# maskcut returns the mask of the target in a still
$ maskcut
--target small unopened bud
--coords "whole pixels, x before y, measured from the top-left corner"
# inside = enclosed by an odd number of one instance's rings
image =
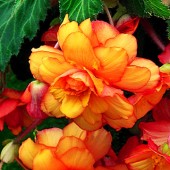
[[[8,163],[9,163],[13,162],[18,153],[19,145],[18,144],[14,144],[14,142],[12,141],[10,142],[6,145],[5,146],[2,150],[1,153],[0,158],[3,162]]]
[[[163,64],[160,68],[160,71],[163,73],[170,73],[170,63],[165,63],[167,64]]]

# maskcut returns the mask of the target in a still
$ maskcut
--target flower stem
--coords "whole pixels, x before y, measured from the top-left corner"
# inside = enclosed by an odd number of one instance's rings
[[[30,126],[29,126],[15,138],[14,143],[18,143],[16,144],[20,143],[27,134],[37,127],[37,125],[38,125],[44,120],[42,119],[35,119]]]
[[[113,25],[114,25],[112,17],[108,8],[105,3],[104,5],[104,9],[108,17],[109,21],[110,24]]]
[[[148,34],[159,48],[163,51],[164,51],[165,47],[164,43],[162,42],[160,38],[156,33],[151,24],[145,19],[141,19],[141,23],[143,27]]]

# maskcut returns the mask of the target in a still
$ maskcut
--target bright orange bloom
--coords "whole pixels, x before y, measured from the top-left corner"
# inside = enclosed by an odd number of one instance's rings
[[[118,130],[123,127],[129,128],[133,126],[136,120],[136,116],[134,114],[133,106],[124,95],[124,90],[134,93],[139,93],[141,94],[151,92],[157,85],[160,78],[159,73],[159,69],[151,60],[136,57],[137,49],[137,45],[135,37],[130,34],[119,33],[116,28],[103,21],[93,21],[91,24],[90,19],[85,20],[79,25],[74,21],[70,22],[67,14],[58,31],[58,42],[61,50],[46,46],[42,46],[37,49],[33,49],[30,58],[30,69],[35,78],[43,82],[48,83],[50,87],[43,100],[41,107],[45,113],[59,117],[65,116],[72,119],[81,127],[88,130],[94,130],[100,128],[103,124],[107,123],[114,128]]]
[[[58,128],[54,128],[42,130],[37,133],[36,141],[34,143],[30,138],[23,142],[19,150],[19,157],[25,166],[31,169],[36,170],[57,170],[55,169],[64,170],[94,170],[93,164],[106,155],[111,146],[112,137],[111,137],[110,133],[103,129],[100,129],[92,132],[88,132],[79,128],[75,123],[71,123],[62,130]]]
[[[4,123],[7,124],[8,128],[11,130],[14,135],[17,135],[21,130],[23,125],[24,126],[28,126],[32,121],[32,120],[28,115],[25,108],[25,103],[22,103],[20,99],[20,96],[21,98],[23,92],[19,91],[13,89],[5,88],[1,94],[0,97],[0,130],[3,130],[4,126]]]

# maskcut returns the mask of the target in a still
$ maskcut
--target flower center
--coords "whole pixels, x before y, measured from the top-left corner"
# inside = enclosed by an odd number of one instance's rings
[[[157,154],[154,154],[152,157],[153,163],[153,167],[157,166],[161,167],[162,165],[162,157]]]

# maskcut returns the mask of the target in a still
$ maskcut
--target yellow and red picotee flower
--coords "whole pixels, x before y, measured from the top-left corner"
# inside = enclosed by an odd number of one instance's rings
[[[56,169],[63,170],[94,170],[94,163],[106,155],[109,150],[111,146],[112,137],[109,132],[108,132],[102,128],[92,132],[90,132],[80,129],[75,123],[71,123],[62,129],[57,128],[45,129],[41,131],[38,131],[35,142],[29,138],[23,142],[19,149],[19,157],[23,164],[28,168],[35,170],[47,170],[45,169],[52,170]]]
[[[79,25],[74,21],[70,22],[67,14],[58,31],[57,36],[60,49],[56,49],[48,46],[42,46],[37,49],[33,49],[30,58],[30,68],[33,75],[36,79],[49,85],[49,89],[45,95],[41,104],[41,108],[45,113],[59,117],[65,116],[74,120],[81,128],[89,130],[94,130],[100,128],[102,125],[107,123],[114,128],[118,130],[123,127],[128,128],[133,126],[137,118],[135,114],[133,104],[124,96],[124,90],[133,93],[147,94],[157,90],[156,88],[160,79],[159,72],[159,68],[150,60],[136,57],[137,51],[137,43],[134,35],[121,33],[114,27],[103,21],[95,21],[91,22],[88,18]]]

